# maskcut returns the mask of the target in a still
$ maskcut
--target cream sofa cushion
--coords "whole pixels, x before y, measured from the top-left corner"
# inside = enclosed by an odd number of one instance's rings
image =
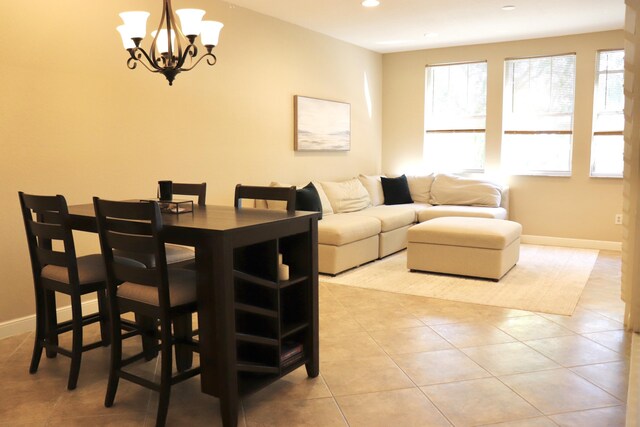
[[[408,241],[412,243],[426,243],[440,245],[494,249],[503,249],[521,236],[522,226],[518,223],[512,221],[481,218],[443,217],[422,223],[410,228],[407,235]]]
[[[334,213],[332,206],[322,186],[321,182],[317,181],[312,181],[312,183],[316,189],[320,198],[321,203],[322,207],[323,218]]]
[[[412,200],[416,203],[430,203],[431,197],[431,189],[435,176],[432,174],[424,176],[407,176],[408,185]]]
[[[342,214],[340,215],[332,215],[318,222],[318,242],[322,244],[338,246],[376,236],[381,232],[381,224],[379,220],[373,217],[359,216],[351,214]]]
[[[508,215],[507,210],[501,207],[491,208],[489,207],[473,206],[440,205],[441,206],[432,206],[427,209],[424,209],[417,212],[418,223],[441,217],[475,217],[501,219],[507,219]]]
[[[381,224],[381,232],[388,232],[412,224],[416,222],[416,210],[408,204],[404,204],[402,205],[384,205],[370,208],[349,214],[355,216],[363,216],[377,218]]]
[[[349,180],[340,182],[322,182],[321,184],[332,206],[334,213],[344,213],[358,211],[366,208],[371,204],[371,200],[369,194],[357,177]]]
[[[360,174],[358,178],[365,188],[369,194],[371,199],[371,205],[375,207],[380,205],[384,203],[384,196],[381,181],[381,175],[371,176],[364,175]]]
[[[430,203],[434,205],[458,205],[475,206],[498,207],[501,203],[501,193],[500,186],[489,181],[467,178],[444,174],[437,174],[431,187],[431,194]]]

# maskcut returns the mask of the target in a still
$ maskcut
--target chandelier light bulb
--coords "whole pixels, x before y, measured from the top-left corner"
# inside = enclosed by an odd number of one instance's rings
[[[138,38],[143,39],[146,35],[146,26],[147,20],[150,15],[150,13],[143,11],[129,11],[127,12],[123,12],[119,14],[125,26],[128,33],[130,34],[131,38]]]
[[[201,25],[202,19],[206,12],[200,9],[180,9],[175,11],[180,19],[181,27],[182,31],[185,36],[193,36],[195,37],[199,35],[201,31]]]
[[[220,22],[216,21],[202,21],[201,43],[205,46],[217,46],[219,40],[219,36],[220,32],[224,25]]]
[[[120,33],[125,50],[126,49],[133,49],[136,47],[134,41],[133,41],[127,26],[125,25],[121,25],[117,27],[117,31]]]

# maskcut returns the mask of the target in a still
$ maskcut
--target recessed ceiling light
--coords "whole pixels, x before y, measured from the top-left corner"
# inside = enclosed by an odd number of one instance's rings
[[[440,34],[433,32],[427,32],[429,33],[424,33],[423,37],[424,36],[426,38],[433,38],[438,36]]]
[[[375,7],[379,5],[380,4],[379,0],[363,0],[361,4],[365,7]]]
[[[506,5],[502,7],[502,10],[507,11],[511,11],[515,9],[517,7],[513,5]]]

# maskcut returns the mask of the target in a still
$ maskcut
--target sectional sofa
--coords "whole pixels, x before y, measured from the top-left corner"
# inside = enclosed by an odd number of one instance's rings
[[[322,207],[323,216],[318,225],[319,255],[319,269],[321,273],[334,275],[363,264],[389,255],[407,247],[407,230],[414,224],[445,216],[459,216],[508,219],[509,190],[507,186],[484,179],[474,179],[448,174],[433,174],[424,176],[414,176],[391,178],[361,175],[356,178],[339,182],[312,182],[317,191]],[[409,189],[405,197],[397,197],[396,191],[403,192],[403,186]],[[268,204],[268,208],[282,208],[274,204]],[[289,186],[272,182],[271,186]]]

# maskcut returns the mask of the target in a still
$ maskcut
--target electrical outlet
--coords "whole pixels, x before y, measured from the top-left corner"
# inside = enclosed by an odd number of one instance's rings
[[[622,223],[622,214],[616,214],[615,217],[614,223],[617,225],[621,225]]]

